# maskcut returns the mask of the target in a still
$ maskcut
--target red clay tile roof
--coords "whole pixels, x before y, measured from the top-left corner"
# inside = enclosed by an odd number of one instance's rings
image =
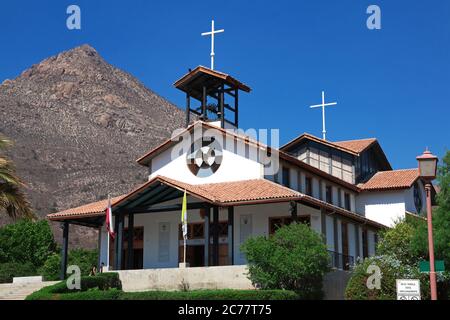
[[[326,208],[342,215],[371,225],[380,228],[384,228],[384,226],[374,221],[365,218],[353,212],[346,210],[312,197],[303,194],[265,179],[259,179],[227,182],[192,185],[162,176],[158,176],[141,185],[128,194],[116,197],[111,199],[111,203],[113,207],[142,191],[145,188],[156,182],[160,182],[181,190],[185,190],[190,194],[195,197],[201,198],[210,203],[220,206],[243,205],[274,202],[301,201],[317,206]],[[104,215],[107,204],[107,199],[56,213],[47,215],[48,219],[57,221],[65,219],[91,217]]]
[[[188,193],[201,198],[215,204],[224,205],[232,203],[255,202],[267,202],[267,200],[278,200],[283,199],[287,200],[291,199],[298,198],[299,193],[275,183],[264,179],[259,179],[229,182],[204,184],[194,185],[185,183],[172,179],[166,177],[158,176],[135,189],[135,190],[126,195],[122,195],[111,199],[111,204],[113,207],[136,192],[153,183],[157,180],[182,190],[186,190]],[[57,213],[49,214],[47,217],[52,220],[62,217],[95,216],[104,214],[107,206],[107,200],[102,200],[96,202],[65,210]]]
[[[404,170],[380,171],[378,172],[369,180],[366,183],[358,185],[362,191],[373,190],[388,190],[403,189],[411,187],[415,181],[419,178],[419,174],[418,169],[402,169]]]
[[[181,184],[186,186],[186,190],[202,195],[206,198],[210,198],[214,202],[218,204],[240,203],[245,202],[286,199],[298,197],[299,193],[275,183],[265,179],[255,179],[249,180],[228,182],[193,185]]]
[[[369,138],[367,139],[350,140],[344,141],[331,142],[334,144],[357,153],[360,153],[366,149],[371,145],[377,141],[375,138]]]
[[[91,203],[77,207],[68,209],[60,212],[47,215],[50,220],[56,219],[60,217],[88,217],[101,215],[105,214],[105,211],[108,204],[108,199],[103,200]],[[113,205],[123,198],[125,195],[115,197],[111,198],[111,205]]]

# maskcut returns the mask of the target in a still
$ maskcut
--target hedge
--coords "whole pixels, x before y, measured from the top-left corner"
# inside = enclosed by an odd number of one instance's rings
[[[67,287],[66,281],[62,281],[54,285],[42,288],[42,289],[33,293],[26,298],[28,300],[51,300],[60,296],[67,296],[67,298],[73,297],[81,297],[85,296],[96,295],[95,290],[102,292],[107,292],[113,289],[120,291],[122,287],[119,277],[117,273],[110,272],[108,273],[101,273],[91,277],[81,277],[80,290],[74,289],[72,290]]]
[[[229,289],[219,290],[207,290],[179,291],[167,291],[129,292],[124,292],[116,288],[112,288],[108,290],[101,290],[97,288],[92,288],[85,291],[78,291],[70,293],[52,293],[47,290],[40,290],[39,294],[35,293],[27,297],[27,300],[298,300],[298,295],[292,291],[282,290],[233,290]]]
[[[221,290],[204,290],[182,291],[152,291],[128,293],[124,292],[121,296],[121,300],[297,300],[298,296],[295,292],[286,290],[241,290],[223,289]]]
[[[34,266],[30,263],[22,263],[10,262],[8,263],[0,263],[0,283],[10,283],[13,281],[13,277],[33,276],[37,274]]]

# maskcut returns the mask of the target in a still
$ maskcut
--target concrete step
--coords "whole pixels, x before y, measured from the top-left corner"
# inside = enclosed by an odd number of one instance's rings
[[[23,300],[29,295],[34,292],[39,290],[44,287],[57,283],[59,281],[48,281],[44,282],[16,283],[0,284],[0,300]]]

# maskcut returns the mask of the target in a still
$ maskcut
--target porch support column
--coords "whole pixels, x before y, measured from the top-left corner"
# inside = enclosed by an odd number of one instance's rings
[[[219,209],[216,205],[213,208],[213,265],[215,266],[219,265],[219,232]]]
[[[134,261],[134,252],[133,248],[134,232],[134,215],[135,214],[131,213],[128,216],[128,225],[127,246],[127,250],[128,254],[127,259],[127,269],[133,269]]]
[[[121,268],[122,257],[123,249],[123,214],[121,213],[117,213],[116,218],[116,241],[115,246],[116,250],[115,255],[115,270],[120,270]]]
[[[204,264],[205,266],[209,266],[209,256],[210,236],[209,238],[210,232],[210,208],[206,206],[205,210],[204,223],[204,237],[205,241],[204,248]]]
[[[232,207],[228,207],[228,256],[229,264],[232,265],[234,264],[234,207],[230,206]]]
[[[102,226],[98,227],[98,254],[97,269],[99,273],[101,270],[101,259],[102,253],[101,255],[102,249]]]
[[[298,222],[297,209],[297,202],[293,201],[290,201],[290,207],[289,209],[292,219],[294,222]]]
[[[204,122],[207,118],[207,105],[206,107],[207,101],[206,92],[206,88],[207,87],[203,86],[202,93],[202,120],[204,120]]]
[[[68,245],[69,227],[69,223],[65,220],[61,225],[61,226],[63,230],[63,240],[61,254],[61,262],[60,279],[63,280],[65,279],[67,269],[68,253]]]
[[[185,109],[186,115],[185,115],[186,117],[186,127],[188,127],[190,122],[190,97],[189,93],[186,93],[186,111]]]
[[[326,219],[326,210],[325,208],[321,208],[321,231],[323,238],[324,243],[327,245],[327,233],[326,226],[327,228]]]

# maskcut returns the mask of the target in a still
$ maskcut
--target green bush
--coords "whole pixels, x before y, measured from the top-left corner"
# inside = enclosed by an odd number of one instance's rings
[[[322,283],[324,274],[329,271],[329,255],[326,247],[320,235],[318,234],[305,224],[299,223],[293,223],[277,230],[274,235],[268,238],[262,237],[249,238],[242,246],[241,250],[246,254],[249,270],[249,279],[256,285],[264,289],[282,289],[295,291],[301,299],[318,299],[322,297]]]
[[[9,263],[4,263],[0,264],[0,283],[11,283],[13,279],[13,277],[32,276],[36,275],[36,271],[34,266],[30,263],[26,263],[22,264],[22,263],[11,262]]]
[[[355,266],[345,291],[345,298],[348,300],[396,300],[396,279],[420,279],[422,299],[428,299],[430,295],[429,290],[429,280],[427,274],[421,274],[417,267],[412,267],[404,264],[393,256],[386,255],[384,256],[378,256],[367,258]],[[374,273],[367,273],[368,267],[373,264],[379,267],[381,272],[380,289],[368,289],[367,282],[368,278]]]
[[[102,273],[95,276],[87,277],[81,277],[81,281],[80,284],[81,288],[80,290],[72,289],[68,289],[66,281],[62,281],[50,286],[42,288],[42,289],[33,293],[27,297],[27,300],[50,300],[56,297],[56,298],[62,295],[66,295],[78,294],[82,292],[90,291],[95,289],[106,292],[112,289],[122,290],[121,282],[117,273],[111,272],[106,273]]]
[[[49,256],[56,250],[56,246],[50,226],[46,220],[42,220],[35,222],[28,220],[22,220],[15,223],[0,228],[0,263],[14,262],[20,264],[32,264],[36,269],[42,266]]]
[[[83,276],[88,276],[91,269],[93,265],[97,266],[98,260],[98,250],[74,249],[69,251],[68,260],[68,265],[76,265],[80,267],[81,272]],[[61,255],[54,253],[48,257],[43,266],[39,269],[39,273],[43,275],[44,279],[48,281],[55,280],[59,280],[60,276],[61,260]]]

